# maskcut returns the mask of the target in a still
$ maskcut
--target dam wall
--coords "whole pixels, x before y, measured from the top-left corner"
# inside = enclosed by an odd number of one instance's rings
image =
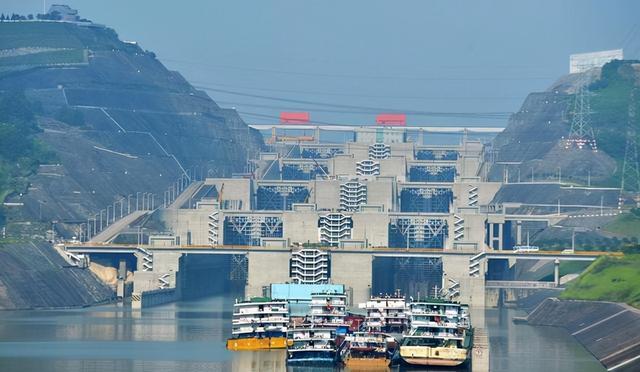
[[[592,354],[610,371],[630,372],[640,370],[640,310],[624,304],[607,302],[562,300],[555,298],[548,298],[541,302],[527,317],[528,325],[561,327],[565,329]]]

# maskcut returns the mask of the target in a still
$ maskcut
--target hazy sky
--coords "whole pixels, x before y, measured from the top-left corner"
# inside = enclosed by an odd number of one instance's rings
[[[499,113],[516,111],[529,92],[543,90],[568,70],[568,56],[572,53],[625,47],[626,58],[640,58],[640,0],[536,0],[526,1],[504,0],[441,0],[388,1],[366,0],[254,0],[192,0],[170,1],[146,0],[69,0],[68,4],[78,9],[82,16],[114,28],[123,40],[137,40],[143,48],[154,51],[167,66],[182,73],[192,84],[226,91],[208,91],[221,106],[236,107],[240,112],[274,116],[284,109],[308,109],[315,120],[340,123],[351,122],[366,123],[375,120],[371,108],[450,113]],[[484,118],[456,119],[426,115],[410,115],[409,122],[415,124],[457,123],[466,122],[499,125],[507,123],[503,118]],[[36,0],[0,0],[0,12],[41,13],[43,2]],[[273,122],[273,119],[243,114],[248,122]],[[298,104],[254,96],[306,101]]]

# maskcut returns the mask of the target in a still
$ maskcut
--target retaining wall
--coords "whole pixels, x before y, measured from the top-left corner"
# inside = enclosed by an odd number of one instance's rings
[[[539,304],[527,317],[527,324],[541,326],[552,326],[564,328],[605,366],[610,371],[619,371],[623,372],[640,371],[640,310],[636,309],[625,304],[606,302],[562,300],[555,298],[548,298]]]

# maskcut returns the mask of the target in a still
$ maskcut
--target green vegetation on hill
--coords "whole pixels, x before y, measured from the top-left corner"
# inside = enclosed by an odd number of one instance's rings
[[[638,244],[638,234],[624,234],[617,231],[613,231],[610,226],[616,226],[616,220],[609,225],[606,225],[603,230],[614,234],[617,236],[610,237],[604,236],[594,233],[577,233],[575,239],[575,248],[579,251],[615,251],[619,252],[629,248]],[[570,235],[560,238],[538,239],[534,242],[544,250],[556,251],[565,249],[572,244]],[[626,232],[630,226],[624,226]]]
[[[610,185],[618,186],[620,181],[620,174],[625,148],[627,127],[629,119],[628,113],[630,103],[635,105],[637,113],[634,125],[638,133],[640,133],[640,90],[636,89],[634,103],[630,102],[631,91],[636,83],[637,73],[632,66],[639,61],[627,60],[623,61],[615,60],[605,65],[602,69],[601,78],[589,86],[589,90],[594,94],[591,100],[591,107],[593,112],[592,121],[595,130],[599,148],[608,154],[619,163],[617,170],[610,181]]]
[[[618,215],[615,220],[608,224],[604,226],[604,230],[611,233],[622,236],[636,238],[640,238],[640,210],[636,208],[631,210],[631,213],[626,213]]]
[[[81,32],[86,29],[73,24],[56,22],[0,22],[0,49],[9,49],[31,47],[41,47],[54,48],[77,49],[107,50],[120,48],[124,45],[118,40],[117,35],[112,29],[106,28],[100,28],[99,31],[87,32]]]
[[[61,50],[58,50],[39,52],[7,57],[0,58],[0,67],[6,66],[25,65],[33,66],[38,65],[74,64],[86,63],[86,52],[82,49],[65,49]]]
[[[11,92],[0,95],[0,203],[4,202],[5,197],[13,192],[22,192],[26,190],[27,184],[27,177],[35,172],[39,164],[53,159],[54,155],[45,148],[34,136],[40,131],[35,120],[35,109],[22,93]],[[4,216],[0,205],[0,224],[4,224]]]
[[[617,302],[623,302],[636,307],[640,307],[640,254],[629,254],[619,258],[615,257],[601,257],[589,266],[585,272],[577,279],[568,285],[567,289],[561,294],[560,298],[565,299],[610,301]]]

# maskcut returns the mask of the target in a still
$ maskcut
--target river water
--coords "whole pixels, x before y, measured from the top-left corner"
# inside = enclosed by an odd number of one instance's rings
[[[286,371],[284,351],[250,352],[230,352],[225,349],[225,341],[231,332],[230,322],[233,300],[229,295],[188,302],[182,302],[134,312],[130,308],[110,305],[81,309],[37,311],[0,312],[0,371],[63,371],[68,372],[91,371],[150,371],[154,372],[173,371]],[[512,324],[511,318],[519,313],[511,309],[489,309],[485,315],[490,338],[492,371],[510,371],[525,372],[544,371],[587,372],[604,370],[597,361],[565,332],[559,329]],[[310,369],[295,369],[302,372]]]

